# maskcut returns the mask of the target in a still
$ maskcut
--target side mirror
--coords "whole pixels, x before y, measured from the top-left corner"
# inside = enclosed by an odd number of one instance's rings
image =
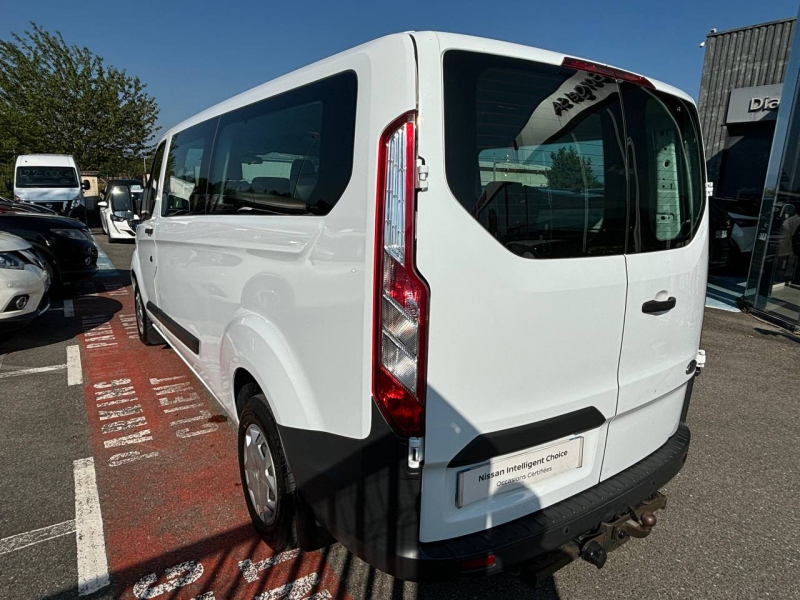
[[[108,206],[108,202],[104,200],[99,202],[98,201],[97,206],[99,208],[107,208]]]
[[[88,191],[91,187],[91,183],[87,180],[83,180],[82,185],[83,186],[81,186],[83,190]]]
[[[12,191],[13,189],[13,183],[10,179],[6,179],[5,182],[5,186],[7,191]]]

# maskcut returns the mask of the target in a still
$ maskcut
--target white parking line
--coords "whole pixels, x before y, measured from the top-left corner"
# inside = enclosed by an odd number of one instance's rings
[[[64,299],[63,305],[64,317],[74,317],[74,307],[72,299]]]
[[[12,552],[52,539],[71,534],[75,532],[75,520],[69,520],[57,524],[27,532],[8,537],[0,540],[0,555]]]
[[[75,519],[77,539],[78,590],[81,597],[95,592],[110,584],[101,513],[93,457],[73,461],[75,489]]]
[[[67,364],[57,365],[25,369],[14,371],[0,372],[0,379],[8,378],[18,376],[41,373],[63,370],[67,368]]]
[[[79,345],[72,345],[67,347],[67,384],[70,386],[82,384],[83,381]]]

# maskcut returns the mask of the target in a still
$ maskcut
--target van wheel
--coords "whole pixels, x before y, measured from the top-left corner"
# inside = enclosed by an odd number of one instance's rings
[[[140,341],[146,345],[157,345],[163,343],[162,338],[155,329],[150,320],[145,309],[138,286],[134,281],[134,295],[137,330]]]
[[[275,553],[297,547],[297,531],[295,505],[290,483],[290,475],[275,421],[267,405],[266,399],[252,383],[240,390],[239,398],[245,402],[240,419],[238,438],[238,452],[240,472],[245,499],[252,522],[260,536]]]

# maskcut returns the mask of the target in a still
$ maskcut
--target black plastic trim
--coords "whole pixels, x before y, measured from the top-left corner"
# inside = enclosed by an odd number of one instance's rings
[[[681,413],[680,420],[681,423],[687,423],[688,413],[689,407],[693,390],[694,382],[695,378],[699,375],[699,371],[695,371],[695,374],[688,381]]]
[[[166,314],[151,301],[148,301],[146,305],[147,310],[162,324],[180,341],[195,354],[199,356],[200,343],[199,339]]]
[[[300,502],[310,511],[311,523],[316,522],[351,552],[371,565],[400,579],[417,581],[454,578],[462,575],[462,561],[495,554],[496,564],[482,573],[493,574],[551,551],[646,500],[679,472],[685,462],[690,441],[690,431],[683,423],[663,446],[632,467],[566,500],[516,520],[473,534],[432,543],[420,543],[419,538],[421,484],[420,472],[407,469],[407,441],[395,435],[373,403],[371,431],[365,439],[348,438],[328,433],[278,426]]]
[[[669,297],[668,299],[663,301],[653,300],[643,303],[642,308],[642,312],[646,314],[663,313],[671,310],[676,307],[677,301],[675,297]]]
[[[494,457],[508,454],[550,442],[569,435],[581,433],[601,426],[606,421],[601,412],[595,407],[589,407],[537,422],[499,431],[479,435],[471,441],[449,462],[448,467],[453,468],[484,462]]]

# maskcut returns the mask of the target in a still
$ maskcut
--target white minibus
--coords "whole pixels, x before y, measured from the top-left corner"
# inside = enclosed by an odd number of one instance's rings
[[[650,532],[666,499],[658,490],[679,472],[691,441],[686,419],[693,381],[705,359],[700,348],[708,258],[705,165],[696,108],[690,96],[672,86],[623,70],[551,51],[448,33],[408,32],[378,39],[268,82],[192,117],[161,138],[143,198],[132,268],[139,335],[147,345],[166,339],[238,425],[238,450],[245,502],[257,531],[276,552],[296,545],[309,549],[336,540],[365,561],[402,579],[420,580],[529,568],[544,574],[580,557],[601,568],[610,550]]]
[[[30,155],[21,155],[16,158],[14,170],[14,179],[6,182],[7,189],[13,192],[14,200],[31,203],[44,206],[58,213],[66,214],[70,208],[79,205],[82,201],[84,189],[89,189],[90,185],[88,181],[80,182],[80,172],[74,158],[68,155],[48,154],[32,154]]]

